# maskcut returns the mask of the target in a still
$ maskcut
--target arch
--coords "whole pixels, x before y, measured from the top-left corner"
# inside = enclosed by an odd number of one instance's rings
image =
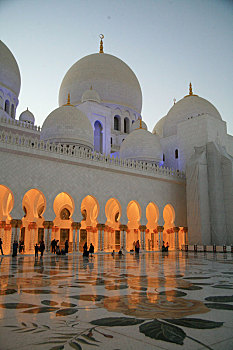
[[[115,115],[114,118],[114,130],[119,131],[121,131],[121,117],[119,115]]]
[[[129,119],[130,118],[126,117],[124,119],[124,133],[125,133],[129,134],[130,130],[130,124]]]
[[[94,147],[95,151],[102,153],[103,153],[103,128],[101,123],[97,119],[94,124]]]
[[[11,117],[14,118],[15,116],[15,111],[14,104],[12,104],[11,107]]]
[[[59,241],[59,248],[64,250],[65,246],[65,241],[68,240],[69,244],[69,251],[72,251],[73,246],[72,241],[73,243],[73,234],[72,225],[73,221],[72,216],[74,212],[75,208],[74,200],[71,195],[66,192],[61,192],[55,197],[53,205],[54,212],[56,216],[53,222],[54,226],[52,230],[51,240],[55,240]]]
[[[119,202],[116,198],[110,198],[107,202],[105,206],[105,212],[107,220],[105,224],[107,225],[109,229],[106,233],[105,231],[104,241],[105,245],[104,250],[111,251],[113,250],[118,251],[120,250],[121,241],[120,230],[119,228],[120,224],[120,220],[122,211],[121,206]]]
[[[174,231],[173,233],[171,229],[175,226],[175,212],[174,208],[171,204],[167,204],[164,208],[163,213],[164,223],[163,240],[165,243],[168,242],[170,248],[173,249],[175,248],[175,236]]]
[[[83,216],[83,220],[81,222],[80,238],[80,242],[79,246],[81,252],[85,242],[87,242],[88,246],[92,243],[96,249],[97,245],[98,247],[98,232],[96,228],[98,222],[97,220],[99,212],[99,204],[97,200],[94,196],[90,195],[88,195],[82,200],[81,207],[81,212]]]
[[[6,100],[5,103],[5,112],[9,114],[10,108],[10,104],[9,100]]]
[[[39,189],[33,188],[26,192],[23,198],[22,203],[22,207],[25,213],[24,217],[22,219],[22,226],[19,239],[22,243],[24,247],[24,252],[34,254],[34,248],[35,244],[41,241],[45,241],[44,229],[43,224],[44,221],[43,214],[46,208],[46,200],[44,195]]]
[[[145,235],[145,244],[146,250],[157,250],[159,249],[158,240],[158,236],[156,231],[158,224],[159,215],[159,211],[158,207],[155,203],[151,202],[147,205],[146,210],[146,217],[148,221],[147,222],[147,229]]]
[[[11,219],[10,212],[12,211],[14,203],[14,197],[12,191],[7,187],[3,185],[0,185],[0,221],[5,221],[8,223],[9,223]]]
[[[134,249],[134,244],[138,239],[140,242],[140,233],[139,228],[140,224],[141,212],[141,208],[139,204],[136,200],[131,200],[133,201],[130,201],[127,207],[128,227],[126,241],[126,249],[129,250]]]

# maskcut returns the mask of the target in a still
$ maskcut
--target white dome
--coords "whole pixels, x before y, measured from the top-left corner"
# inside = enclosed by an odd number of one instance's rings
[[[102,102],[101,101],[100,97],[96,90],[93,90],[92,87],[88,90],[87,90],[83,93],[81,101],[84,102],[89,101],[93,101],[98,103]]]
[[[221,116],[215,107],[208,101],[196,95],[188,95],[176,103],[172,107],[165,118],[163,129],[163,137],[174,135],[177,133],[177,124],[188,119],[192,117],[196,117],[199,115],[207,114],[217,119],[222,120]]]
[[[143,129],[148,130],[147,126],[145,122],[141,120],[141,121],[140,123],[140,119],[137,119],[132,125],[131,129],[132,131],[140,128],[141,127]]]
[[[33,124],[34,124],[35,120],[34,116],[28,109],[27,107],[27,110],[26,110],[20,114],[19,119],[19,120],[23,122],[27,122]]]
[[[1,85],[5,87],[11,91],[18,97],[20,91],[21,81],[20,73],[18,65],[13,55],[6,45],[0,40],[0,87]]]
[[[60,88],[59,97],[59,106],[65,104],[68,93],[71,95],[71,102],[74,106],[82,101],[83,91],[87,90],[92,85],[93,85],[101,97],[102,102],[117,105],[125,106],[130,108],[139,113],[141,112],[142,104],[142,95],[140,86],[137,78],[131,69],[123,61],[116,57],[105,53],[95,53],[85,57],[76,62],[69,70],[64,77]]]
[[[163,128],[166,116],[165,116],[159,120],[156,124],[153,129],[152,134],[157,134],[161,137],[163,137]]]
[[[42,127],[40,136],[41,140],[53,142],[57,143],[74,144],[82,145],[93,149],[94,138],[93,137],[93,130],[90,122],[86,115],[76,107],[69,105],[65,105],[56,109],[50,113],[44,122]]]
[[[120,150],[120,158],[125,159],[132,159],[140,161],[144,161],[148,162],[159,163],[162,161],[162,151],[160,143],[160,139],[158,135],[154,135],[150,132],[144,129],[136,129],[128,135],[121,145]]]

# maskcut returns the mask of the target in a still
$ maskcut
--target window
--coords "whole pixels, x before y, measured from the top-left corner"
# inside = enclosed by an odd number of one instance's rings
[[[15,117],[15,113],[14,104],[12,104],[11,107],[11,117],[14,118]]]
[[[176,149],[175,152],[175,159],[178,159],[178,149]]]
[[[120,122],[121,120],[119,115],[115,115],[114,118],[114,130],[120,131]]]
[[[110,143],[111,141],[111,147],[113,142],[112,138],[111,136]]]
[[[124,118],[124,133],[129,133],[129,120],[126,116],[126,118]]]
[[[101,123],[98,121],[97,120],[94,124],[94,147],[95,151],[102,153],[103,151],[103,129]]]
[[[64,210],[63,208],[60,214],[60,218],[63,220],[69,220],[70,216],[70,211],[68,209],[64,208]]]
[[[165,154],[163,154],[163,162],[165,162]]]
[[[9,115],[10,103],[7,99],[5,102],[5,110]]]

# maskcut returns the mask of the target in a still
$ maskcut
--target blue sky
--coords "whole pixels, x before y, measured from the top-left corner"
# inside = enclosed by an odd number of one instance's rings
[[[228,125],[228,132],[233,134],[233,47],[232,43],[233,25],[233,1],[225,0],[104,0],[0,0],[0,28],[1,38],[13,53],[20,67],[22,82],[17,116],[28,107],[34,113],[37,125],[41,125],[49,113],[58,106],[58,92],[63,77],[72,64],[84,56],[99,51],[99,33],[105,34],[104,51],[120,58],[130,66],[137,76],[141,85],[143,96],[143,105],[142,116],[151,131],[157,121],[165,115],[173,105],[173,98],[180,99],[188,93],[188,83],[192,81],[194,93],[208,100],[215,105]]]

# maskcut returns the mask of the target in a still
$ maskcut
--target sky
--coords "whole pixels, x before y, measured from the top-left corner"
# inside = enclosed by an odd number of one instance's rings
[[[40,126],[51,111],[58,107],[58,94],[63,77],[71,66],[82,57],[99,51],[99,34],[104,33],[104,51],[116,56],[129,65],[136,75],[141,86],[143,97],[142,118],[148,124],[148,130],[152,130],[157,121],[167,114],[173,103],[174,98],[178,101],[188,94],[188,85],[191,80],[194,93],[208,100],[216,107],[227,124],[229,134],[233,133],[233,0],[85,0],[0,0],[0,38],[9,48],[17,60],[21,74],[21,89],[16,118],[28,107],[33,113],[36,120],[35,124]]]

